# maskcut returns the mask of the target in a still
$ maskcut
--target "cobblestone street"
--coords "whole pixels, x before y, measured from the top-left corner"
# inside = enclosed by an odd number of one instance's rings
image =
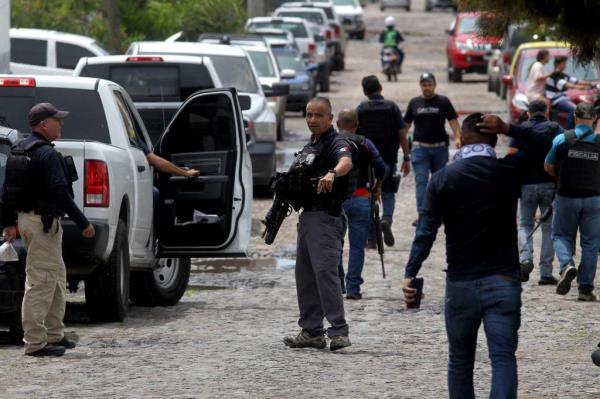
[[[166,308],[132,307],[124,323],[90,324],[82,320],[82,294],[71,295],[67,313],[67,332],[78,340],[78,347],[60,358],[24,358],[21,347],[0,346],[0,398],[428,398],[446,398],[447,344],[443,313],[445,250],[442,230],[420,274],[425,278],[425,297],[419,311],[406,310],[402,298],[401,285],[414,231],[411,222],[416,219],[414,178],[411,173],[400,185],[393,228],[397,243],[384,254],[388,277],[383,280],[377,251],[367,250],[362,301],[344,301],[352,346],[339,351],[286,348],[281,338],[299,332],[294,270],[297,213],[286,219],[273,246],[266,246],[260,237],[260,221],[271,205],[270,198],[256,198],[253,205],[253,234],[248,259],[194,259],[189,288],[180,304]],[[506,104],[494,94],[486,91],[486,75],[467,75],[461,84],[447,82],[444,33],[454,15],[448,10],[425,13],[423,0],[414,0],[411,13],[394,9],[382,13],[373,3],[366,8],[367,35],[364,41],[352,40],[347,48],[346,71],[333,73],[331,97],[335,113],[344,107],[355,107],[363,98],[359,79],[368,74],[378,74],[384,86],[383,95],[398,102],[403,112],[410,98],[419,94],[418,77],[424,71],[433,71],[438,79],[437,91],[450,97],[461,117],[473,111],[494,112],[506,118]],[[520,399],[600,399],[600,369],[591,363],[590,354],[600,340],[600,303],[578,303],[575,288],[565,298],[554,293],[554,287],[537,285],[539,273],[536,267],[529,282],[523,284],[523,301],[518,356]],[[405,38],[406,61],[397,82],[386,83],[379,70],[379,45],[376,37],[386,15],[394,15]],[[278,143],[281,170],[310,136],[300,113],[288,113],[286,141]],[[479,337],[475,374],[476,393],[480,399],[489,395],[490,367],[483,328]],[[506,138],[501,138],[500,154],[506,149]],[[539,232],[534,239],[539,249]]]

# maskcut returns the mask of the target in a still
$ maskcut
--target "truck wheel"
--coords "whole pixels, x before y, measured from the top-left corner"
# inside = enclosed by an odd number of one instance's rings
[[[463,75],[463,71],[461,69],[457,68],[453,68],[452,71],[452,81],[458,83],[458,82],[462,82]]]
[[[191,263],[191,258],[166,258],[159,260],[158,267],[150,271],[140,271],[132,272],[131,281],[131,299],[134,304],[140,306],[172,306],[178,303],[187,288],[190,273]]]
[[[330,88],[330,79],[329,68],[326,69],[328,70],[323,71],[323,76],[320,82],[319,87],[320,91],[323,92],[329,92]]]
[[[110,322],[123,320],[127,313],[129,301],[129,288],[130,270],[129,248],[127,234],[127,230],[124,222],[119,219],[113,250],[107,263],[98,267],[92,274],[85,279],[85,294],[87,311],[92,320]]]

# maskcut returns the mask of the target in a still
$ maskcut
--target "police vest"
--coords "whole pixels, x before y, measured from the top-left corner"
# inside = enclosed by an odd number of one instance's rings
[[[351,145],[353,166],[352,170],[349,174],[348,183],[349,192],[351,193],[358,188],[369,188],[371,163],[371,155],[366,142],[366,138],[364,136],[356,134],[348,134],[344,136],[349,140]]]
[[[594,133],[590,131],[577,139],[574,130],[565,132],[565,159],[559,167],[558,174],[558,192],[561,196],[578,198],[596,196],[600,195],[600,136],[596,134],[594,142],[583,141],[584,138]]]
[[[379,150],[382,157],[386,162],[397,162],[397,155],[399,147],[399,141],[396,121],[394,120],[395,110],[395,104],[391,101],[383,99],[363,101],[360,106],[358,133],[371,140]]]

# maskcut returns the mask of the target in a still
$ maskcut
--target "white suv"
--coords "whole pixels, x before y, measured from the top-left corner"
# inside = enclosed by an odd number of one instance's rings
[[[37,74],[60,75],[71,75],[81,57],[104,56],[110,54],[93,39],[85,36],[48,30],[10,28],[11,58],[10,69],[13,74]]]

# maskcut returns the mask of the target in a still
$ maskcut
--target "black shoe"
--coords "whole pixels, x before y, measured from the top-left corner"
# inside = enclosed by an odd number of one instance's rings
[[[330,351],[334,351],[340,349],[350,346],[351,346],[351,343],[348,337],[349,336],[333,336],[335,337],[331,337],[330,347]]]
[[[346,299],[351,300],[358,300],[362,299],[362,294],[360,293],[349,293],[346,295]]]
[[[526,282],[529,280],[529,276],[532,271],[533,271],[534,267],[533,262],[529,260],[525,261],[520,262],[520,276],[521,282]]]
[[[64,355],[66,349],[62,346],[50,344],[47,344],[46,346],[38,350],[33,352],[25,353],[26,356],[41,357],[49,356],[58,357]]]
[[[576,278],[577,274],[577,269],[573,266],[568,266],[560,275],[559,283],[558,281],[556,289],[557,294],[561,295],[565,295],[570,291],[571,285],[572,280]]]
[[[383,239],[385,244],[390,247],[394,245],[395,241],[391,228],[390,222],[386,220],[382,220],[381,223],[381,227],[383,234]]]
[[[595,365],[600,367],[600,344],[598,345],[599,349],[598,349],[592,353],[592,359]]]
[[[72,341],[65,337],[63,337],[60,341],[51,343],[52,345],[56,345],[64,347],[66,349],[72,349],[76,347],[76,342]]]
[[[558,281],[554,276],[542,276],[538,282],[539,285],[557,285]]]

